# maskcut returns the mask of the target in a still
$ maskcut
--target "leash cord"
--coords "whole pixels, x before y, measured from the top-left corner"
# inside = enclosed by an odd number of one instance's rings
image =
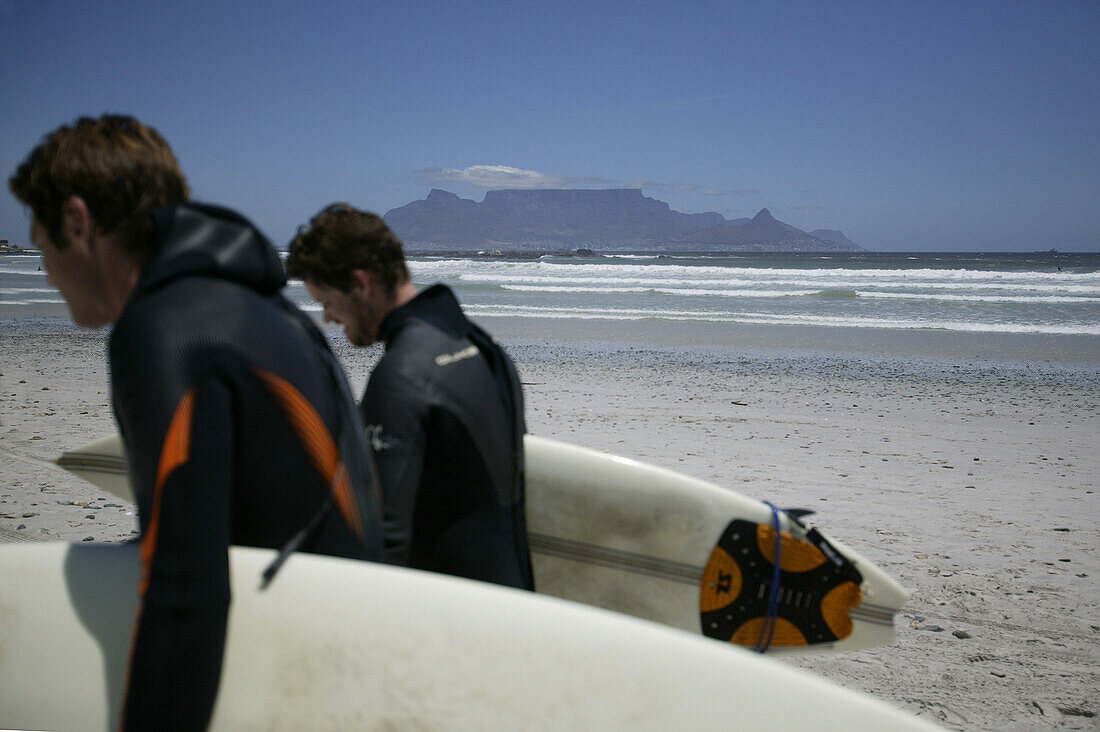
[[[773,640],[778,612],[778,600],[780,593],[781,540],[779,516],[779,510],[772,503],[765,501],[772,513],[772,521],[775,534],[775,547],[772,579],[769,598],[765,620],[761,633],[755,648],[758,653],[766,653]]]

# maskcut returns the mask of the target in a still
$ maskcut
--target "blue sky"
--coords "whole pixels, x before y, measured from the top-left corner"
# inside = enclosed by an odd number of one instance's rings
[[[81,115],[125,111],[158,128],[174,147],[197,199],[237,207],[280,245],[319,207],[339,199],[381,213],[440,188],[480,201],[488,187],[636,187],[684,212],[716,211],[730,218],[754,215],[761,207],[801,229],[839,228],[857,243],[875,250],[1099,251],[1100,239],[1100,3],[1095,0],[798,2],[312,2],[0,0],[0,168],[5,180],[43,134]],[[5,188],[0,201],[0,237],[26,244],[27,217]]]

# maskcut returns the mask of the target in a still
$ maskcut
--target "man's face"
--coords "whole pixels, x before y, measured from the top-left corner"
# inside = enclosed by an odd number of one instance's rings
[[[381,318],[375,311],[362,287],[356,286],[346,292],[305,279],[304,284],[311,297],[322,306],[324,322],[335,322],[344,326],[345,335],[354,346],[369,346],[377,340],[377,331]]]
[[[77,325],[88,328],[100,327],[110,322],[110,315],[105,310],[105,304],[97,288],[97,268],[84,249],[62,241],[62,248],[55,245],[44,226],[34,218],[31,229],[31,240],[41,252],[43,266],[47,275],[47,283],[59,290],[69,307],[72,319]]]

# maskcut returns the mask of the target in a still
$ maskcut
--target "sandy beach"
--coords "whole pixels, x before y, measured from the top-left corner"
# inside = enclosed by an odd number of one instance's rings
[[[588,321],[488,318],[482,322],[512,352],[526,387],[528,431],[679,470],[784,507],[813,508],[817,525],[881,565],[911,591],[894,646],[848,654],[783,660],[952,728],[964,730],[1096,729],[1100,703],[1100,505],[1100,337],[672,323],[667,321]],[[106,331],[80,331],[60,317],[15,318],[0,313],[0,541],[118,541],[134,534],[134,510],[47,462],[68,448],[114,432],[105,359]],[[350,349],[338,331],[328,330],[358,394],[379,351]]]

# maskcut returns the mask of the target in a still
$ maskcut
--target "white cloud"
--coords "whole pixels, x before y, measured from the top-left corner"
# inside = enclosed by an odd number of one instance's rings
[[[463,183],[486,189],[512,188],[527,189],[538,189],[583,186],[608,186],[612,181],[595,177],[567,177],[549,174],[502,165],[474,165],[461,169],[428,168],[416,171],[419,182],[427,184]]]

